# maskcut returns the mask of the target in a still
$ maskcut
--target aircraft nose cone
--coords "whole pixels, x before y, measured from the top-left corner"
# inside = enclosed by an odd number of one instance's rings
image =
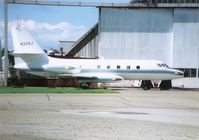
[[[184,72],[177,70],[175,72],[176,75],[184,77]]]

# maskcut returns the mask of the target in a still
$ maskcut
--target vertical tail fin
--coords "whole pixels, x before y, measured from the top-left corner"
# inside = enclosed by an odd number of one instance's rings
[[[46,62],[48,61],[48,57],[42,49],[38,44],[31,36],[27,31],[14,27],[11,29],[13,42],[14,51],[14,55],[15,57],[19,57],[29,65],[34,64],[32,63],[37,63],[37,64]]]

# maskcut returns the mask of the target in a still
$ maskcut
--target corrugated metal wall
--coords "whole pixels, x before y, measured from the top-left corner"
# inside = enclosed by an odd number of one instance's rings
[[[172,52],[173,40],[173,19],[172,15],[173,11],[172,9],[121,9],[101,8],[100,29],[100,39],[99,43],[100,49],[100,53],[106,58],[139,59],[155,59],[162,60],[170,64],[171,62],[170,57]]]
[[[100,55],[102,55],[106,58],[139,59],[158,59],[164,61],[169,64],[178,67],[178,66],[183,67],[191,66],[194,67],[199,67],[199,26],[199,9],[187,9],[177,8],[173,9],[169,8],[165,8],[157,9],[159,8],[149,9],[130,9],[102,8],[100,15],[100,36],[99,43]],[[193,59],[190,65],[190,58]]]
[[[199,87],[199,76],[198,72],[199,68],[199,8],[136,8],[132,9],[122,8],[100,8],[99,24],[99,28],[100,32],[99,37],[99,54],[105,58],[110,59],[155,59],[163,61],[173,67],[180,68],[193,68],[197,69],[197,73],[195,78],[187,78],[190,80],[189,84],[184,87]],[[181,82],[183,85],[183,80],[178,80],[174,82],[176,83]],[[186,80],[188,79],[184,79],[184,83],[187,84]],[[190,82],[192,80],[194,84]]]
[[[174,36],[173,38],[174,42],[173,49],[173,66],[175,67],[188,68],[186,67],[195,68],[199,68],[199,9],[175,9],[174,12],[174,17],[173,32]]]
[[[97,48],[98,44],[98,36],[96,37],[87,44],[78,54],[83,57],[92,58],[96,58],[98,55],[98,46]]]

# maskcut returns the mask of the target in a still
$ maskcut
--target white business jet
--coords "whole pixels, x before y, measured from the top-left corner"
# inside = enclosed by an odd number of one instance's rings
[[[67,59],[53,58],[46,55],[46,54],[34,39],[30,35],[29,33],[24,30],[14,27],[12,30],[12,35],[14,48],[15,64],[14,68],[21,70],[34,75],[42,76],[46,77],[67,78],[73,78],[80,82],[83,88],[88,88],[91,82],[98,82],[102,83],[118,81],[125,80],[142,80],[141,86],[144,90],[148,90],[152,87],[151,80],[163,80],[159,86],[159,87],[164,90],[172,88],[171,80],[184,77],[184,73],[178,70],[170,68],[164,63],[160,61],[154,60],[123,60],[117,59],[119,60],[93,59]]]

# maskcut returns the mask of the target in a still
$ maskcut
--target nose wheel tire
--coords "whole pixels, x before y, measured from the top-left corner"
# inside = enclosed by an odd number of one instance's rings
[[[171,80],[163,80],[160,85],[160,90],[168,90],[172,88],[172,85]]]

